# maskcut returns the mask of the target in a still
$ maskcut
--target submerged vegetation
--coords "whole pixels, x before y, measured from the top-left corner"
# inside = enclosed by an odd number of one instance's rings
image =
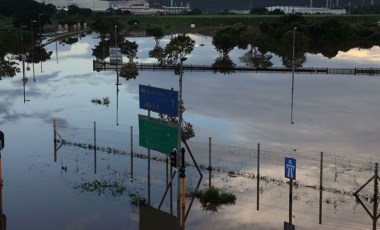
[[[103,105],[107,107],[111,104],[110,103],[109,97],[106,97],[101,99],[95,98],[94,98],[90,101],[93,103],[99,105]]]
[[[202,207],[205,211],[209,211],[214,213],[218,211],[223,205],[234,205],[236,201],[236,197],[234,194],[227,192],[215,187],[210,187],[210,188],[203,190],[199,191],[194,195],[198,198],[202,205]]]
[[[101,195],[110,195],[113,197],[119,197],[127,194],[130,198],[131,205],[138,206],[142,204],[146,204],[146,199],[142,196],[140,195],[136,192],[128,190],[126,185],[122,182],[113,181],[109,180],[95,180],[93,181],[83,182],[74,186],[74,189],[78,189],[82,192],[86,192],[95,193],[100,196]]]

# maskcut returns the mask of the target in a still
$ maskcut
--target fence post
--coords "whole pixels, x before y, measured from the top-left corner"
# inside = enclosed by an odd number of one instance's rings
[[[259,210],[259,201],[260,185],[260,143],[258,143],[257,150],[257,210]]]
[[[94,172],[96,175],[97,171],[97,166],[96,151],[97,148],[96,143],[96,121],[94,121]]]
[[[319,224],[322,224],[322,199],[323,183],[323,152],[321,152],[320,157],[320,184],[319,191],[320,189],[319,200]]]
[[[130,162],[131,166],[131,180],[133,180],[133,153],[134,155],[133,150],[133,126],[131,126],[130,129],[130,134],[131,132],[130,136],[131,144],[131,149],[130,153],[131,157],[131,164]]]
[[[57,135],[56,124],[56,120],[53,120],[54,136],[54,162],[57,162]]]
[[[211,146],[212,148],[211,143],[212,139],[213,138],[209,137],[209,168],[208,166],[209,174],[209,187],[210,189],[212,184],[211,182],[212,178],[211,180],[212,175],[212,171],[211,156],[211,151],[212,153]]]

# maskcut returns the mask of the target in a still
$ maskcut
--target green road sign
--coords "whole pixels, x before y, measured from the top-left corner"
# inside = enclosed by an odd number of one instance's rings
[[[168,154],[173,151],[173,148],[177,148],[178,142],[178,125],[163,121],[153,118],[142,115],[139,115],[139,145],[143,147],[152,149],[165,154]]]

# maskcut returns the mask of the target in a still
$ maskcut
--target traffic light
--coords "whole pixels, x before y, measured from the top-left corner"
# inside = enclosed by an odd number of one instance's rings
[[[4,147],[4,134],[1,130],[0,132],[0,149],[1,151]]]
[[[174,149],[169,155],[170,159],[170,163],[171,167],[177,168],[177,151]]]

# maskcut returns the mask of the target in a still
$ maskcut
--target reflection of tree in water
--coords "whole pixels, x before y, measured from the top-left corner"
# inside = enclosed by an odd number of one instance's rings
[[[213,65],[212,63],[213,73],[217,73],[230,74],[235,72],[234,69],[236,66],[236,65],[231,59],[228,54],[219,57],[215,59]]]
[[[67,37],[61,40],[60,41],[64,44],[71,45],[77,43],[79,41],[78,37]]]
[[[294,66],[295,68],[299,68],[303,66],[305,64],[306,60],[306,55],[305,53],[301,55],[303,56],[296,56],[294,62]],[[286,55],[287,56],[282,56],[282,63],[285,67],[290,68],[292,68],[292,56]]]
[[[20,30],[15,30],[5,33],[0,33],[0,78],[5,77],[14,77],[17,73],[21,71],[16,61],[22,61],[22,49],[20,41]],[[33,40],[33,45],[32,47],[30,34],[26,30],[23,37],[24,42],[24,50],[25,54],[29,53],[26,60],[27,63],[36,63],[43,62],[50,59],[52,52],[47,52],[42,44],[38,34]],[[29,54],[34,53],[33,57]]]
[[[0,57],[0,80],[4,77],[11,77],[15,76],[17,72],[19,72],[18,68],[16,67],[17,63],[13,61],[7,60],[4,59],[4,57]]]
[[[118,41],[118,45],[121,49],[122,54],[126,56],[128,60],[128,62],[120,67],[120,76],[127,80],[132,79],[136,79],[139,73],[136,64],[134,60],[136,57],[138,49],[138,46],[136,42],[132,42],[126,39],[123,35],[118,35],[117,39]],[[92,55],[96,57],[99,60],[104,60],[110,56],[109,49],[111,47],[115,47],[115,39],[111,38],[105,40],[105,36],[101,35],[101,41],[93,49]]]
[[[256,48],[251,46],[247,53],[246,53],[238,59],[248,66],[256,68],[268,68],[272,67],[273,63],[271,62],[272,56],[272,55],[266,53],[262,53],[257,49]]]
[[[149,51],[149,57],[159,59],[163,54],[163,50],[164,52],[163,47],[162,49],[159,45],[158,47],[156,47],[152,50]]]
[[[162,57],[164,50],[160,45],[159,43],[162,38],[163,38],[164,34],[164,32],[162,28],[161,28],[155,27],[157,28],[150,28],[146,29],[146,34],[147,36],[151,36],[154,38],[155,42],[155,47],[151,50],[149,52],[149,57],[158,59],[162,58]]]
[[[108,40],[102,38],[98,44],[92,49],[92,55],[96,57],[95,58],[99,60],[103,60],[104,61],[108,56],[109,58],[109,48],[115,45],[115,43],[113,40],[109,39],[106,39]]]
[[[138,70],[136,64],[134,60],[137,55],[138,50],[138,46],[136,42],[131,42],[127,40],[126,40],[122,43],[121,47],[122,53],[126,55],[128,59],[128,60],[127,64],[124,64],[121,69],[120,76],[125,78],[126,80],[135,79],[139,75]]]

